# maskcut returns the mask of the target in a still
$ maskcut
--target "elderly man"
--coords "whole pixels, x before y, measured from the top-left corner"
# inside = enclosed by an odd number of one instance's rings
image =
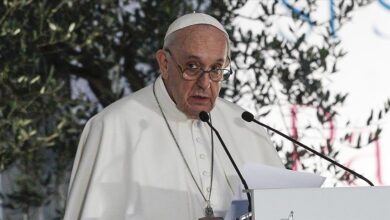
[[[240,117],[243,109],[218,97],[222,80],[231,74],[229,37],[221,24],[214,18],[206,14],[194,13],[180,17],[170,25],[165,38],[164,47],[155,53],[161,74],[153,84],[114,103],[88,121],[82,134],[72,174],[65,217],[66,220],[85,219],[117,219],[161,220],[184,219],[192,220],[204,217],[211,209],[215,216],[224,216],[240,184],[238,177],[215,135],[206,124],[197,119],[201,111],[208,112],[213,125],[218,129],[238,166],[242,167],[245,163],[259,163],[281,167],[282,164],[267,135],[264,131],[242,121]]]

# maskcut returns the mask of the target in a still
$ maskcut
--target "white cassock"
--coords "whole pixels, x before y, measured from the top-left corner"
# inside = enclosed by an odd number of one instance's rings
[[[163,118],[153,93],[153,84],[112,104],[89,120],[83,131],[75,160],[71,179],[65,216],[64,220],[74,220],[78,219],[89,220],[98,219],[103,220],[171,220],[175,219],[194,220],[204,216],[205,202],[184,161],[186,160],[193,175],[206,198],[208,198],[210,189],[211,141],[211,131],[207,124],[198,120],[188,119],[176,106],[169,96],[160,76],[155,83],[155,92],[174,135],[183,153],[183,158]],[[279,167],[283,166],[265,130],[255,125],[243,121],[240,117],[243,109],[219,97],[211,114],[212,123],[220,133],[239,168],[246,163],[259,163]],[[239,178],[214,133],[215,156],[213,182],[211,192],[211,203],[216,216],[224,216],[240,184]]]

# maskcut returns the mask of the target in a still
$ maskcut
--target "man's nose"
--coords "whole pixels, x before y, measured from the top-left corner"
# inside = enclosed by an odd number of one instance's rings
[[[206,71],[205,70],[197,80],[197,85],[201,87],[201,88],[205,90],[209,88],[210,88],[211,84],[211,81],[209,72]]]

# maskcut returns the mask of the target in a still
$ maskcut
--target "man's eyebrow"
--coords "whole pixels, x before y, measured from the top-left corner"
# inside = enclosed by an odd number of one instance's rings
[[[195,59],[200,60],[200,57],[193,55],[191,55],[186,58],[191,59]]]
[[[191,55],[186,58],[188,59],[192,59],[201,60],[200,57],[199,57],[195,55]],[[216,60],[215,63],[221,62],[222,63],[226,60],[224,58],[220,58]]]

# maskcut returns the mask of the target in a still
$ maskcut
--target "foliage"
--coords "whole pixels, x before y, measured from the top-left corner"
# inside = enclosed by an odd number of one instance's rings
[[[251,30],[246,31],[238,27],[233,27],[236,37],[231,40],[235,46],[232,51],[237,71],[230,82],[224,89],[225,98],[238,102],[245,96],[245,100],[252,100],[253,108],[261,117],[265,117],[274,112],[293,106],[293,112],[298,107],[304,109],[314,109],[317,115],[315,119],[304,125],[305,129],[291,134],[295,138],[302,139],[309,130],[319,130],[327,133],[331,124],[340,118],[338,111],[344,103],[348,95],[341,92],[336,92],[326,89],[332,75],[338,72],[337,63],[347,53],[342,50],[340,39],[334,34],[351,18],[351,12],[372,2],[363,0],[359,1],[336,1],[338,5],[332,5],[336,15],[329,20],[316,20],[314,15],[318,9],[318,2],[309,0],[297,2],[284,0],[280,1],[260,1],[256,3],[260,10],[257,17],[238,16],[252,22],[256,20],[256,32]],[[285,166],[291,169],[310,169],[316,172],[331,171],[331,176],[335,176],[341,181],[350,182],[354,178],[332,165],[324,165],[318,162],[310,163],[302,161],[309,161],[314,156],[306,151],[295,146],[291,149],[282,142],[276,146],[285,154]],[[365,142],[361,138],[365,134],[359,134],[357,139],[351,144],[351,133],[344,133],[345,138],[338,140],[345,145],[357,148],[368,145],[379,138],[382,129],[378,127],[373,129]],[[312,147],[333,158],[337,158],[339,150],[334,147],[334,137],[327,137],[323,135],[320,145],[316,144]],[[283,18],[289,25],[287,30],[281,33],[275,31],[274,23]],[[369,121],[367,127],[381,119],[383,113],[388,111],[380,110],[376,121]],[[290,13],[292,19],[286,20],[286,13]],[[282,2],[288,10],[278,7]]]
[[[45,46],[71,38],[66,36],[70,28],[63,30],[51,23],[51,18],[59,5],[47,2],[33,3],[29,1],[3,1],[0,10],[1,17],[0,42],[0,85],[0,170],[2,174],[2,203],[5,208],[4,214],[6,219],[36,218],[40,206],[45,206],[54,211],[63,209],[66,192],[66,185],[76,149],[79,135],[81,131],[83,119],[87,117],[85,109],[90,105],[80,100],[72,100],[70,96],[68,73],[58,69],[46,57],[42,50]],[[49,55],[57,56],[59,52]]]
[[[222,22],[232,37],[232,55],[233,65],[237,70],[232,79],[223,87],[221,95],[235,102],[249,95],[258,114],[264,117],[273,111],[272,106],[285,105],[309,106],[316,109],[318,122],[324,127],[338,115],[337,110],[345,101],[347,94],[333,92],[326,89],[323,79],[337,71],[337,61],[346,53],[340,49],[340,41],[335,38],[329,22],[307,20],[316,9],[316,1],[306,0],[306,6],[300,11],[289,10],[294,19],[290,29],[295,40],[288,40],[271,31],[273,22],[287,14],[278,12],[276,6],[280,1],[258,1],[262,10],[257,17],[245,19],[261,21],[262,25],[259,32],[247,32],[233,24],[233,19],[244,17],[236,11],[246,4],[247,0],[225,1],[209,1],[127,0],[111,1],[69,0],[57,1],[5,0],[0,3],[0,170],[3,176],[9,176],[10,183],[2,193],[3,203],[8,217],[18,219],[21,215],[33,219],[43,218],[47,219],[61,218],[69,175],[81,129],[86,119],[96,111],[96,106],[89,102],[87,97],[73,97],[71,83],[73,79],[85,79],[102,106],[106,106],[124,95],[127,89],[135,91],[143,87],[156,77],[157,65],[154,59],[154,52],[161,47],[165,32],[169,24],[178,16],[195,10],[211,14]],[[338,2],[335,19],[339,28],[351,17],[351,11],[370,2],[364,0]],[[285,155],[286,167],[293,167],[297,157],[310,157],[306,152],[290,149],[280,144],[279,148]],[[301,31],[308,25],[320,29],[321,44],[311,44],[308,36]],[[325,140],[320,148],[327,154],[337,158],[338,151],[334,149],[330,140]],[[372,113],[368,125],[381,118],[389,108],[389,102],[376,118]],[[381,131],[379,127],[369,138],[368,143],[377,139]],[[341,181],[350,178],[341,171],[334,169]],[[289,9],[296,7],[289,1],[283,1]],[[314,169],[319,172],[327,169],[314,165]],[[356,147],[361,147],[363,142],[360,138]]]
[[[81,120],[85,115],[80,101],[70,100],[68,90],[64,88],[65,84],[53,78],[53,74],[49,74],[44,80],[41,75],[32,73],[28,75],[24,73],[13,72],[5,70],[0,75],[1,79],[0,122],[0,170],[4,178],[14,178],[15,182],[3,188],[13,192],[4,196],[3,206],[15,210],[20,210],[28,216],[35,212],[33,207],[39,207],[43,205],[53,206],[52,202],[61,199],[65,199],[63,185],[71,167],[78,140],[78,135],[82,129]]]

